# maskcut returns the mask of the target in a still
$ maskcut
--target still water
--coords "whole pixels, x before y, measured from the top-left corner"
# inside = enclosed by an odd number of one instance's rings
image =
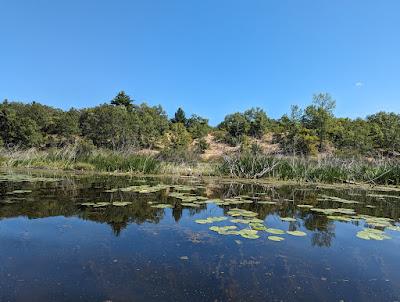
[[[249,184],[232,181],[210,179],[132,178],[127,177],[27,174],[4,172],[0,175],[0,301],[341,301],[400,301],[400,191],[392,190],[379,191],[351,187],[333,188],[276,184]]]

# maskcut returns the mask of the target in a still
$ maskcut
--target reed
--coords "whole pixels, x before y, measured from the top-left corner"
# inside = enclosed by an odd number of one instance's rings
[[[219,174],[242,178],[271,178],[283,180],[291,180],[307,182],[346,183],[360,182],[373,184],[396,185],[400,185],[400,161],[388,159],[371,160],[352,158],[325,157],[317,159],[313,158],[297,157],[284,157],[270,156],[262,154],[239,153],[227,157],[226,155],[218,167]]]

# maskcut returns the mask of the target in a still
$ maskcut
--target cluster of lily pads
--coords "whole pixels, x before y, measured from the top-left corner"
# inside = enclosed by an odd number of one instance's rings
[[[126,187],[120,188],[116,188],[105,190],[105,192],[110,193],[119,192],[117,191],[126,192],[132,192],[145,194],[150,193],[154,193],[170,188],[170,185],[158,184],[154,186],[146,185],[139,185]]]
[[[34,183],[35,182],[56,182],[60,180],[56,178],[46,177],[42,177],[30,175],[18,174],[0,174],[0,182],[11,182],[15,183],[26,182]]]
[[[269,228],[265,225],[263,220],[256,218],[258,214],[254,212],[248,210],[237,208],[233,208],[228,211],[227,215],[234,217],[229,221],[236,224],[245,224],[249,226],[244,228],[239,229],[237,225],[219,226],[212,225],[209,229],[221,235],[237,235],[249,239],[256,239],[260,238],[259,232],[262,231],[271,234],[267,238],[272,241],[283,241],[285,238],[277,235],[289,234],[295,236],[306,236],[306,233],[301,231],[284,231],[280,229]],[[203,219],[199,219],[195,220],[196,223],[201,224],[213,224],[211,223],[226,221],[228,218],[224,216],[220,217],[210,217]],[[295,218],[287,217],[283,217],[282,220],[291,222],[297,220]]]
[[[384,231],[378,229],[366,228],[357,233],[356,236],[361,239],[368,240],[379,240],[379,241],[387,239],[391,239],[391,237],[385,234]]]
[[[274,205],[279,202],[260,193],[255,196],[242,195],[223,199],[212,199],[192,193],[192,192],[204,186],[172,185],[159,184],[155,185],[139,185],[106,190],[106,192],[133,192],[142,194],[155,193],[166,189],[168,197],[177,200],[179,203],[163,203],[155,201],[149,201],[148,203],[152,208],[163,209],[172,208],[177,204],[184,207],[198,208],[206,204],[213,203],[220,206],[234,206],[246,204]],[[227,214],[230,218],[224,216],[218,217],[211,217],[194,220],[199,224],[212,224],[222,222],[227,220],[236,225],[229,225],[221,226],[213,225],[208,228],[221,235],[237,235],[244,238],[253,239],[260,238],[260,232],[264,232],[269,234],[268,239],[274,241],[282,241],[285,239],[282,235],[287,234],[300,237],[308,235],[305,232],[297,230],[289,231],[267,227],[262,219],[257,218],[258,213],[248,210],[234,207],[228,210]],[[320,195],[317,201],[329,201],[341,203],[344,207],[332,208],[320,208],[310,204],[297,204],[298,209],[307,210],[322,215],[326,215],[327,219],[344,222],[365,221],[366,227],[365,229],[357,233],[357,237],[366,240],[382,240],[391,238],[385,232],[375,228],[381,228],[396,231],[400,231],[400,226],[395,225],[394,219],[370,216],[363,214],[356,214],[354,209],[346,208],[347,205],[360,204],[360,201],[344,199],[336,196]],[[127,206],[132,202],[122,202],[92,202],[82,203],[82,205],[90,207]],[[293,217],[280,217],[281,220],[287,222],[295,222],[298,220]],[[386,197],[387,195],[369,194],[368,196],[376,198]],[[398,197],[391,195],[387,196],[395,199]],[[369,208],[373,208],[373,205],[365,205]],[[241,225],[246,225],[246,227],[238,227]],[[359,194],[352,194],[359,197]]]
[[[355,209],[341,208],[317,208],[310,205],[296,205],[301,208],[306,208],[317,213],[327,215],[326,218],[337,221],[346,222],[364,221],[367,227],[356,234],[358,238],[366,240],[378,240],[391,239],[391,237],[385,234],[384,230],[376,229],[379,228],[387,229],[400,232],[400,226],[394,225],[395,221],[393,219],[385,217],[377,217],[364,214],[356,214]],[[321,201],[333,201],[345,204],[358,204],[362,202],[352,200],[348,200],[333,196],[320,195],[322,196],[316,200]],[[369,194],[368,196],[377,198],[382,196],[389,197],[398,198],[397,196],[389,195]],[[376,208],[372,205],[365,205],[369,208]]]
[[[7,195],[20,194],[25,194],[33,192],[30,190],[13,190],[15,191],[11,191],[6,193]]]
[[[132,202],[122,201],[116,201],[112,202],[89,202],[81,203],[82,206],[88,207],[99,208],[111,206],[123,207],[128,205],[132,204]]]

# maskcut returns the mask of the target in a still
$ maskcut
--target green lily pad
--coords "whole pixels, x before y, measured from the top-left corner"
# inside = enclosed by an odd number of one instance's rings
[[[109,202],[99,202],[95,203],[92,205],[94,208],[103,207],[109,206],[111,203]]]
[[[196,223],[203,224],[208,224],[216,222],[220,222],[228,219],[227,218],[227,217],[222,216],[220,217],[209,217],[205,219],[199,219],[195,220]]]
[[[181,203],[182,206],[191,207],[199,208],[201,206],[199,204],[189,203],[183,202],[185,203]]]
[[[274,201],[259,201],[256,203],[261,204],[275,205],[278,203]]]
[[[164,209],[169,208],[173,208],[173,206],[169,204],[158,204],[150,206],[153,208]]]
[[[286,231],[286,233],[290,234],[290,235],[302,237],[302,236],[306,236],[307,234],[304,232],[296,230],[297,231]]]
[[[314,207],[311,205],[304,204],[300,204],[298,205],[297,206],[297,207],[302,208],[309,208],[310,209]]]
[[[276,241],[277,242],[285,240],[283,237],[277,236],[268,236],[268,239],[272,241]]]
[[[400,226],[388,226],[387,229],[394,231],[396,231],[400,232]]]
[[[330,215],[328,215],[327,218],[333,220],[341,221],[346,222],[350,222],[354,219],[352,219],[346,216]]]
[[[235,208],[228,211],[227,214],[233,217],[241,217],[239,216],[246,217],[254,217],[258,215],[259,214],[251,211],[250,211],[242,209],[236,208]]]
[[[252,239],[258,239],[259,237],[259,235],[257,235],[258,231],[257,230],[247,229],[243,229],[239,231],[239,235],[243,237],[243,238]]]
[[[113,206],[117,206],[121,207],[126,206],[132,204],[132,202],[120,202],[116,201],[118,202],[113,202],[112,204]]]
[[[265,225],[261,223],[257,222],[250,222],[249,225],[253,230],[263,231],[267,229]]]
[[[294,218],[290,217],[282,217],[280,218],[282,221],[291,222],[295,222],[298,221]]]
[[[224,226],[220,227],[216,226],[211,226],[209,229],[216,232],[221,235],[238,235],[239,233],[238,231],[234,231],[238,228],[235,226]]]
[[[274,228],[267,228],[265,231],[269,233],[278,235],[285,234],[285,232],[283,230]]]
[[[385,232],[375,229],[368,228],[361,231],[357,232],[356,236],[361,239],[368,240],[379,240],[379,241],[392,238],[387,235],[383,233]]]
[[[14,194],[23,194],[30,193],[33,191],[29,190],[15,190],[13,191],[5,193],[9,195]]]

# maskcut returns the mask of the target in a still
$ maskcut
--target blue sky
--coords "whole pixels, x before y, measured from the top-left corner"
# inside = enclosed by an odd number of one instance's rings
[[[0,98],[29,102],[34,100],[61,108],[93,106],[108,101],[120,90],[124,90],[138,101],[145,101],[152,105],[161,104],[170,115],[181,105],[188,113],[196,113],[209,117],[212,124],[221,121],[226,114],[255,106],[262,107],[268,115],[276,118],[287,112],[291,104],[307,105],[315,92],[330,92],[337,101],[336,115],[353,117],[362,116],[382,110],[400,112],[400,1],[396,0],[245,0],[241,1],[231,0],[113,0],[47,0],[0,0]]]

